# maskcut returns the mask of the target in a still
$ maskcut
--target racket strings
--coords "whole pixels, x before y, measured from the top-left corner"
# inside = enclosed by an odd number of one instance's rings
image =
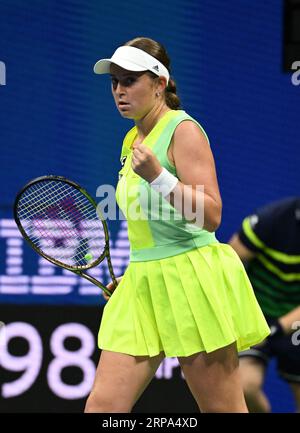
[[[69,193],[73,191],[69,185],[65,184],[65,188],[60,187],[52,191],[48,189],[41,186],[38,190],[34,184],[32,187],[33,189],[35,187],[34,191],[25,195],[20,201],[20,202],[26,199],[26,206],[22,209],[20,207],[20,216],[25,213],[26,214],[31,209],[43,211],[44,209],[49,207],[48,203],[42,202],[38,205],[37,201],[36,192],[44,199],[43,194],[47,195],[48,202],[52,199],[57,198],[57,202],[61,200],[59,194],[62,190],[65,195],[68,191]],[[78,200],[76,204],[79,206],[86,201],[82,200]],[[55,205],[55,199],[53,203]]]
[[[65,182],[46,180],[32,185],[25,190],[18,203],[18,210],[19,219],[24,230],[31,242],[45,254],[62,263],[71,266],[84,266],[96,260],[103,254],[105,247],[105,234],[102,222],[98,217],[95,207],[83,193]]]

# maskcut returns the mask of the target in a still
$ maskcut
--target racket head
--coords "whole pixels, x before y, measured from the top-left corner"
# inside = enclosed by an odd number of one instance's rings
[[[107,225],[95,201],[88,192],[75,182],[61,176],[49,175],[36,178],[27,183],[17,194],[14,205],[14,219],[22,235],[32,248],[40,255],[54,264],[73,271],[83,271],[99,264],[104,258],[109,256],[109,238]]]

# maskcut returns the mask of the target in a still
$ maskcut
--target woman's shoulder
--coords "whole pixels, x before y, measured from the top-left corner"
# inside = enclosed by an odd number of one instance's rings
[[[191,137],[204,136],[205,139],[209,142],[208,136],[203,127],[197,120],[188,114],[186,112],[187,116],[181,119],[183,120],[179,122],[174,131],[174,139],[182,140],[184,138]]]

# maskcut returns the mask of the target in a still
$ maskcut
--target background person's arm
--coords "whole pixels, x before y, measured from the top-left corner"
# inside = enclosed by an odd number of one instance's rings
[[[236,233],[235,233],[228,242],[231,246],[236,252],[239,256],[241,260],[245,263],[254,258],[256,254],[256,253],[252,251],[245,246],[240,239],[238,234]]]

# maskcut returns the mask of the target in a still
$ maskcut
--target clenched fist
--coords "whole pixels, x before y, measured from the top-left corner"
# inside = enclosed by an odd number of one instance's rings
[[[162,170],[162,166],[155,155],[152,150],[145,146],[143,143],[133,145],[132,168],[136,174],[137,174],[150,183],[151,182],[158,177]]]

